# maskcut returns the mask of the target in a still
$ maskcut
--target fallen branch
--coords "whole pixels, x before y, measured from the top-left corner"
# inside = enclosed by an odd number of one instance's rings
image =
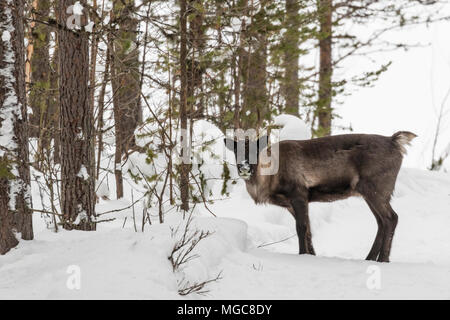
[[[264,243],[262,244],[257,246],[257,248],[259,248],[268,246],[279,243],[286,241],[292,238],[298,236],[296,235],[297,234],[293,235],[287,238],[283,239],[282,240],[270,243]]]
[[[102,213],[97,214],[97,216],[100,216],[111,213],[118,212],[128,209],[134,206],[134,205],[145,197],[145,193],[142,197],[137,200],[133,202],[128,206],[120,209],[117,209],[106,211]]]

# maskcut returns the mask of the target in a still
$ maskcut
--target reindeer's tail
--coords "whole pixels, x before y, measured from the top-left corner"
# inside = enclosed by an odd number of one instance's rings
[[[399,150],[402,154],[406,154],[406,150],[405,146],[410,145],[410,143],[417,135],[411,132],[405,131],[400,131],[393,134],[392,139],[392,140],[396,145]]]

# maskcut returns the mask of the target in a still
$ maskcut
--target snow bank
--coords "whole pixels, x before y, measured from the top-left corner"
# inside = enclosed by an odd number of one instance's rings
[[[280,140],[304,140],[311,139],[311,130],[305,122],[299,118],[295,116],[286,114],[282,114],[274,118],[274,124],[282,127],[280,130]]]
[[[224,271],[220,267],[223,259],[229,255],[246,250],[247,242],[247,224],[240,220],[221,218],[196,218],[191,229],[193,230],[197,229],[211,232],[211,235],[198,243],[192,254],[198,256],[196,259],[192,260],[183,268],[181,277],[192,283],[198,283],[206,280],[215,278],[220,273]]]
[[[179,299],[178,286],[179,274],[174,274],[168,258],[176,239],[171,237],[171,228],[178,226],[181,221],[179,215],[173,215],[165,224],[148,226],[144,233],[134,231],[131,222],[122,230],[123,219],[116,223],[99,225],[99,230],[95,232],[65,231],[55,234],[44,230],[36,234],[36,241],[22,242],[8,255],[0,256],[0,299]],[[230,253],[245,249],[247,233],[245,222],[229,219],[195,218],[192,229],[211,230],[212,235],[198,244],[193,253],[197,258],[188,263],[182,271],[182,277],[191,282],[201,282],[217,276],[217,272],[212,270],[221,264],[222,259]],[[74,268],[80,270],[80,290],[68,288],[67,284]]]
[[[231,190],[233,186],[233,180],[237,179],[238,175],[236,171],[231,169],[232,164],[223,161],[226,159],[234,161],[234,155],[230,150],[226,149],[223,141],[224,135],[218,127],[204,120],[200,120],[193,123],[192,138],[192,145],[190,149],[190,157],[192,165],[191,171],[196,179],[191,179],[192,192],[198,199],[202,199],[200,192],[202,188],[205,199],[210,200],[220,199],[227,195]],[[136,177],[147,176],[148,183],[141,183],[141,188],[154,187],[160,192],[165,184],[165,178],[166,170],[168,166],[169,158],[167,154],[161,150],[162,138],[157,134],[151,134],[159,131],[158,125],[154,123],[150,123],[144,127],[137,129],[135,133],[137,146],[146,148],[147,154],[136,152],[132,153],[121,169],[124,172],[129,172]],[[174,168],[182,162],[179,156],[181,152],[180,134],[179,130],[173,130],[173,139],[177,144],[172,155],[172,161]],[[227,178],[225,174],[225,165],[230,170],[230,174]],[[169,189],[167,187],[164,194],[165,198],[169,196]],[[179,190],[175,190],[177,194]]]
[[[239,182],[232,196],[232,200],[215,204],[213,209],[220,217],[232,217],[246,221],[248,228],[248,253],[232,253],[221,266],[231,277],[224,277],[221,283],[213,285],[212,298],[219,299],[386,299],[450,298],[450,174],[411,169],[402,169],[399,175],[392,205],[400,217],[393,244],[390,264],[364,261],[375,237],[377,226],[373,215],[362,199],[354,198],[332,203],[314,203],[310,205],[310,216],[316,257],[297,255],[298,247],[294,220],[287,210],[273,206],[256,206],[246,193],[245,186]],[[381,289],[368,289],[367,283],[372,266],[380,268]],[[236,290],[237,282],[243,290]]]
[[[256,206],[247,194],[243,182],[239,181],[229,200],[218,201],[208,207],[221,218],[213,218],[207,210],[199,206],[192,227],[213,232],[211,236],[201,241],[192,253],[199,256],[174,275],[168,257],[176,240],[171,235],[171,230],[180,224],[181,214],[176,212],[166,215],[166,224],[156,224],[157,218],[152,214],[153,226],[146,226],[144,233],[140,232],[140,204],[136,205],[138,233],[134,231],[131,209],[101,217],[101,219],[115,217],[114,222],[100,224],[97,232],[62,231],[56,234],[39,225],[40,217],[35,215],[36,240],[22,243],[6,255],[0,257],[0,298],[105,299],[180,299],[177,290],[181,279],[193,283],[212,279],[222,272],[222,279],[208,286],[210,292],[205,298],[270,299],[355,298],[359,299],[422,298],[450,298],[450,174],[403,169],[400,173],[392,205],[399,215],[399,225],[394,239],[390,264],[363,261],[377,232],[375,220],[364,202],[357,198],[326,204],[311,204],[310,209],[313,241],[318,257],[299,256],[294,220],[286,210],[273,206]],[[81,290],[68,290],[67,282],[71,274],[67,273],[69,266],[79,266],[81,273]],[[100,201],[96,211],[103,212],[128,206],[130,199]],[[374,266],[379,268],[381,283],[380,289],[368,289],[367,281]]]

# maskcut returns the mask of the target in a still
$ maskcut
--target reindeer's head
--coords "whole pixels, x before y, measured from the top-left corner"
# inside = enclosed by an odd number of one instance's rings
[[[223,139],[226,147],[234,152],[239,176],[245,180],[249,179],[255,174],[258,162],[259,154],[263,149],[267,147],[268,141],[268,137],[265,135],[256,140],[252,141],[247,138],[246,136],[245,140],[239,140],[227,138]]]

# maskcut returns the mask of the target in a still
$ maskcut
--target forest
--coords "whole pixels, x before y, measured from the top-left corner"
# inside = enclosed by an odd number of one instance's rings
[[[396,64],[389,58],[399,51],[407,55],[429,45],[408,39],[407,35],[442,23],[449,30],[450,11],[447,1],[431,0],[8,0],[0,0],[0,279],[0,298],[171,298],[196,294],[222,298],[234,297],[231,284],[254,273],[247,296],[269,298],[282,292],[282,284],[268,283],[268,290],[257,293],[262,276],[289,281],[275,263],[278,257],[293,269],[300,264],[285,254],[296,252],[295,224],[287,211],[253,205],[237,172],[233,153],[225,148],[224,137],[233,135],[236,130],[272,133],[282,139],[305,140],[355,131],[345,114],[346,100],[356,92],[373,89]],[[386,297],[450,296],[450,291],[438,279],[450,279],[444,268],[450,264],[449,210],[450,178],[448,174],[450,151],[448,135],[450,83],[440,83],[446,91],[429,113],[434,113],[424,168],[401,170],[393,204],[401,211],[413,211],[399,230],[399,250],[393,245],[393,261],[408,262],[412,265],[388,291]],[[357,237],[375,233],[375,220],[367,213],[362,219],[355,211],[370,210],[355,200],[313,207],[312,231],[320,256],[360,259],[371,243],[354,243]],[[418,271],[432,278],[409,291],[402,281]],[[343,297],[373,297],[373,292],[345,283]],[[338,260],[324,261],[337,273],[326,276],[323,281],[335,281],[345,270]],[[83,270],[83,290],[71,290],[70,274]],[[319,262],[306,257],[306,269],[320,278]],[[30,283],[21,282],[25,273],[38,274],[45,269],[45,275]],[[358,279],[367,275],[353,259],[349,267]],[[285,292],[286,298],[309,298],[308,292],[298,293],[292,288]],[[429,223],[424,241],[414,229]],[[384,271],[391,275],[402,273],[394,263]],[[329,216],[344,217],[349,204],[357,206],[343,221]],[[312,291],[310,296],[322,298],[335,293]],[[428,269],[419,264],[429,260],[437,263]],[[236,265],[222,258],[229,255],[240,263]],[[355,61],[361,61],[356,68],[348,68]],[[417,247],[420,253],[408,258]],[[343,248],[353,242],[353,250]],[[435,218],[428,221],[425,211]],[[333,237],[342,238],[333,245]],[[247,271],[239,271],[242,262]]]

